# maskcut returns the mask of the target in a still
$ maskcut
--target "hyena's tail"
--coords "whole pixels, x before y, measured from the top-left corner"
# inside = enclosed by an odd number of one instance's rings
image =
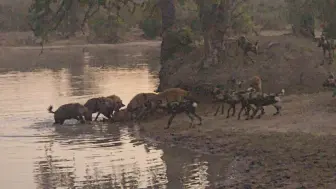
[[[54,114],[56,112],[52,111],[53,107],[54,106],[50,105],[47,110],[48,110],[49,113],[53,113]]]

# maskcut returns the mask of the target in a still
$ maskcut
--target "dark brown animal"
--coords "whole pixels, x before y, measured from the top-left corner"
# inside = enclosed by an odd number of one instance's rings
[[[88,109],[84,106],[78,103],[68,103],[70,104],[65,104],[59,107],[55,112],[51,110],[54,108],[50,105],[47,112],[55,114],[54,115],[54,120],[55,120],[54,124],[58,124],[62,125],[66,119],[74,119],[78,120],[82,123],[84,123],[86,121],[92,121],[92,115]],[[84,116],[84,120],[83,118]]]
[[[95,121],[97,120],[100,114],[102,114],[109,119],[110,119],[114,111],[119,111],[120,108],[119,107],[112,99],[105,97],[100,97],[96,98],[92,98],[87,101],[84,105],[91,113],[91,114],[96,113],[98,112],[97,117],[96,115]]]

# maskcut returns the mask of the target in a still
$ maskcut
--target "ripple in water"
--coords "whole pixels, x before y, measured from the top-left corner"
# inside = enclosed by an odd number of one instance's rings
[[[118,94],[126,105],[136,93],[153,91],[157,83],[155,75],[158,71],[158,58],[152,59],[145,55],[152,54],[153,49],[128,46],[126,50],[105,47],[93,48],[87,48],[85,52],[77,48],[46,50],[42,56],[38,57],[39,51],[26,49],[9,50],[0,56],[0,89],[1,93],[0,104],[0,149],[2,153],[0,157],[0,188],[168,188],[205,188],[210,185],[209,179],[211,166],[203,157],[187,151],[159,146],[142,139],[137,127],[130,125],[110,125],[95,123],[90,125],[76,124],[75,120],[67,121],[65,125],[57,127],[53,126],[53,115],[48,113],[46,109],[49,105],[53,105],[55,109],[64,103],[77,102],[83,103],[91,97]]]

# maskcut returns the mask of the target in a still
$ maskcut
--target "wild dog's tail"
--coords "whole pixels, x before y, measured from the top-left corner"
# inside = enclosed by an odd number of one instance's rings
[[[278,94],[277,92],[277,96],[284,96],[285,94],[285,89],[282,89]]]
[[[281,92],[280,92],[276,94],[275,95],[274,97],[275,101],[280,102],[281,100],[280,96],[284,96],[285,92],[284,88],[283,90],[282,88]]]
[[[54,114],[56,112],[52,111],[53,107],[54,106],[50,105],[47,110],[48,110],[49,113],[53,113]]]

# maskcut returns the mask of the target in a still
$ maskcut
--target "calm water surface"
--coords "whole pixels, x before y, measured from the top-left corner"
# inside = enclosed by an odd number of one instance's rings
[[[53,127],[53,115],[48,113],[46,109],[50,104],[57,108],[64,103],[75,102],[85,103],[86,100],[92,97],[116,94],[120,96],[126,104],[138,92],[149,92],[155,89],[157,82],[156,76],[159,68],[158,61],[158,44],[150,46],[133,45],[126,47],[113,46],[109,47],[80,47],[49,49],[39,56],[39,49],[19,48],[1,49],[0,57],[0,152],[0,188],[22,189],[47,188],[205,188],[212,183],[212,177],[219,176],[210,171],[208,160],[203,156],[186,151],[173,148],[160,148],[154,144],[144,142],[139,135],[137,127],[122,125],[106,125],[98,122],[91,125],[76,125],[76,121],[68,121],[63,127]]]

